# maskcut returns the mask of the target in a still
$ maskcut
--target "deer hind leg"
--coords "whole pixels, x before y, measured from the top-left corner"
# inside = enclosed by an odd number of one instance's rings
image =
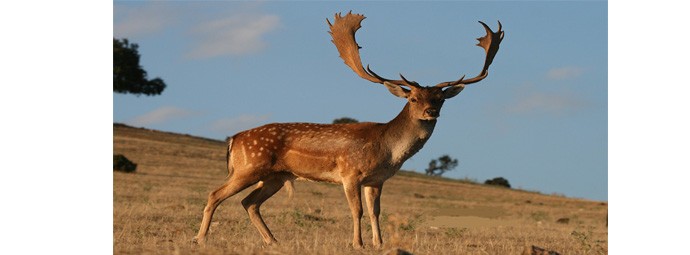
[[[277,242],[265,223],[260,213],[260,205],[282,188],[285,182],[292,178],[291,175],[275,174],[262,180],[262,185],[258,185],[247,197],[242,200],[242,204],[247,212],[252,223],[257,229],[261,235],[265,243],[269,245]]]
[[[294,178],[289,178],[285,180],[283,186],[285,189],[287,193],[289,199],[293,199],[295,190],[294,185]],[[261,187],[263,184],[263,182],[261,181],[257,184],[257,188]]]
[[[196,243],[203,244],[210,226],[211,220],[215,211],[219,204],[223,202],[226,199],[232,196],[257,182],[258,182],[258,177],[250,176],[240,176],[236,174],[220,187],[209,194],[207,204],[204,209],[203,213],[203,217],[199,231],[197,235],[194,239]]]

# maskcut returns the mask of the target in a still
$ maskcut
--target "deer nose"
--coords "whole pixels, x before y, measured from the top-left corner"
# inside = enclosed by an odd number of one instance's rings
[[[439,115],[439,110],[435,108],[429,108],[425,110],[425,112],[428,116],[433,117],[438,117]]]

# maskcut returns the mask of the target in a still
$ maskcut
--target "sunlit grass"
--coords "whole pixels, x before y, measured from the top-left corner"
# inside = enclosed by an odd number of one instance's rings
[[[371,229],[366,211],[362,221],[365,250],[351,249],[352,229],[349,210],[341,187],[337,185],[311,182],[295,182],[295,196],[289,200],[285,191],[280,191],[262,206],[262,214],[278,241],[278,245],[266,247],[240,204],[240,200],[248,194],[248,189],[226,200],[218,209],[214,216],[206,246],[202,247],[191,243],[198,229],[208,193],[223,183],[227,175],[223,142],[119,126],[114,129],[114,152],[123,154],[139,165],[134,174],[114,172],[113,203],[113,238],[114,254],[381,254],[384,250],[399,248],[418,254],[520,254],[526,246],[534,245],[567,254],[606,254],[608,249],[608,231],[606,225],[608,205],[604,203],[487,186],[469,181],[450,180],[409,172],[402,172],[386,182],[383,189],[381,222],[384,244],[382,251],[371,248]],[[453,221],[438,226],[432,225],[439,217]],[[561,218],[569,218],[568,223],[557,223]],[[475,222],[465,222],[469,219],[482,219]]]

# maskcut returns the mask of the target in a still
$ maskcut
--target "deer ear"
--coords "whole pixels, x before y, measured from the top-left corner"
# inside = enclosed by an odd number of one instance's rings
[[[405,98],[409,97],[410,91],[400,86],[393,84],[389,82],[385,81],[383,84],[385,85],[392,94],[398,97]]]
[[[464,89],[465,85],[463,84],[457,84],[459,85],[452,86],[448,88],[443,91],[443,94],[446,99],[451,98],[457,95]]]

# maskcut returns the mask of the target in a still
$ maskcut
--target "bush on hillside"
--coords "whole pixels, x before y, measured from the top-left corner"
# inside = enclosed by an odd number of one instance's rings
[[[507,188],[511,188],[510,184],[509,184],[508,180],[502,177],[497,177],[490,180],[486,180],[485,183],[486,184],[491,185],[502,186]]]
[[[333,124],[341,124],[354,123],[358,123],[359,121],[353,118],[347,117],[344,117],[336,119],[333,122]]]
[[[119,154],[115,154],[113,160],[113,165],[114,171],[118,171],[130,173],[135,171],[137,166],[138,165],[134,163],[128,159],[123,155]]]

